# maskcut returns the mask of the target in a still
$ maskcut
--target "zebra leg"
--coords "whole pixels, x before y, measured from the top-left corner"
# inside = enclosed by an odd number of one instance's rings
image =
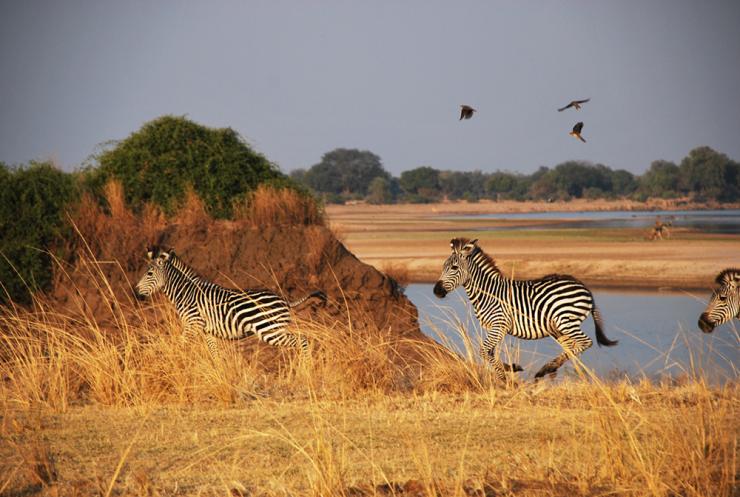
[[[484,360],[493,368],[497,380],[503,382],[505,381],[505,365],[495,356],[496,347],[499,345],[505,334],[502,330],[488,330],[487,334],[484,340],[481,352]]]
[[[287,348],[299,348],[304,356],[309,356],[309,343],[305,336],[300,335],[288,331],[284,328],[281,329],[259,334],[259,338],[270,345]]]
[[[556,375],[558,369],[572,356],[577,356],[594,344],[591,339],[583,333],[580,327],[580,321],[570,326],[569,332],[558,337],[557,340],[565,351],[547,363],[536,373],[535,378],[537,379],[549,374]]]
[[[205,337],[209,352],[214,362],[218,360],[220,356],[219,355],[217,340],[213,335],[206,332]]]

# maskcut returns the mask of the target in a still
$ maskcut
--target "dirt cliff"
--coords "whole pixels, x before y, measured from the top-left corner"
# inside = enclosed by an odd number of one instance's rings
[[[352,331],[380,331],[394,336],[415,339],[424,338],[419,329],[416,309],[393,279],[359,260],[323,225],[275,225],[257,226],[247,221],[214,220],[202,215],[188,215],[168,222],[156,213],[133,214],[122,208],[105,213],[88,204],[86,212],[77,216],[78,240],[74,261],[58,274],[54,290],[50,296],[55,308],[83,309],[103,327],[116,324],[124,314],[127,319],[157,319],[156,307],[166,300],[160,295],[143,306],[133,301],[132,288],[144,272],[146,245],[154,243],[170,247],[202,276],[225,286],[235,288],[268,288],[292,301],[314,290],[321,290],[328,295],[328,304],[321,308],[309,306],[299,311],[300,315],[320,320],[330,326],[352,320]]]

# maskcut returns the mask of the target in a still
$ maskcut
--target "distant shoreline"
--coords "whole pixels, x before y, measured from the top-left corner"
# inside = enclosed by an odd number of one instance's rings
[[[351,252],[361,260],[391,275],[398,281],[428,283],[436,281],[440,274],[442,263],[449,254],[449,239],[460,236],[478,239],[481,246],[493,257],[505,275],[519,279],[533,279],[552,273],[572,274],[596,289],[643,289],[647,291],[705,291],[711,287],[718,272],[725,268],[740,266],[740,235],[724,233],[707,233],[677,226],[670,229],[670,237],[657,241],[650,241],[651,223],[644,227],[591,228],[571,229],[556,225],[560,221],[549,219],[473,218],[477,214],[492,214],[548,212],[623,211],[665,211],[722,209],[740,209],[739,204],[693,203],[676,199],[656,199],[645,202],[626,200],[575,200],[568,202],[446,202],[433,204],[351,205],[329,205],[326,209],[329,225]],[[531,230],[506,229],[515,226],[537,226]]]
[[[356,211],[359,207],[367,212],[400,213],[405,212],[417,214],[427,213],[436,215],[443,214],[471,214],[545,212],[587,212],[610,211],[671,211],[690,210],[694,211],[709,210],[725,210],[740,209],[740,203],[696,202],[680,199],[652,199],[642,202],[626,199],[609,200],[601,199],[592,200],[578,199],[567,201],[515,201],[511,200],[497,201],[484,199],[477,202],[459,201],[447,201],[423,204],[405,203],[373,205],[362,202],[343,204],[328,204],[325,209],[329,215],[341,215],[346,212]]]

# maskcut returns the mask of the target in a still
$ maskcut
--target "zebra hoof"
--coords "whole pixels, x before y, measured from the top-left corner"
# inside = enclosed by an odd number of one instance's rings
[[[551,377],[555,377],[557,374],[557,368],[553,366],[547,365],[543,366],[535,375],[535,379],[538,379],[542,377],[547,375],[551,375]]]

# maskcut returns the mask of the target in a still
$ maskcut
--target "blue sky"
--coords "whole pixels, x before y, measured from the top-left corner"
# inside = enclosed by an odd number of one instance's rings
[[[440,169],[529,172],[570,159],[588,160],[642,174],[654,159],[680,160],[693,147],[705,144],[740,160],[740,1],[662,1],[568,2],[527,1],[493,2],[378,1],[296,2],[279,1],[1,2],[0,14],[0,161],[13,164],[35,159],[53,159],[67,171],[76,167],[104,141],[123,139],[147,121],[164,114],[184,115],[210,127],[232,127],[285,171],[316,164],[323,153],[338,147],[368,149],[379,155],[393,174],[426,164]],[[573,98],[592,98],[581,111],[555,111]],[[462,102],[479,109],[473,120],[457,121]],[[586,145],[567,135],[576,121],[583,121]]]

